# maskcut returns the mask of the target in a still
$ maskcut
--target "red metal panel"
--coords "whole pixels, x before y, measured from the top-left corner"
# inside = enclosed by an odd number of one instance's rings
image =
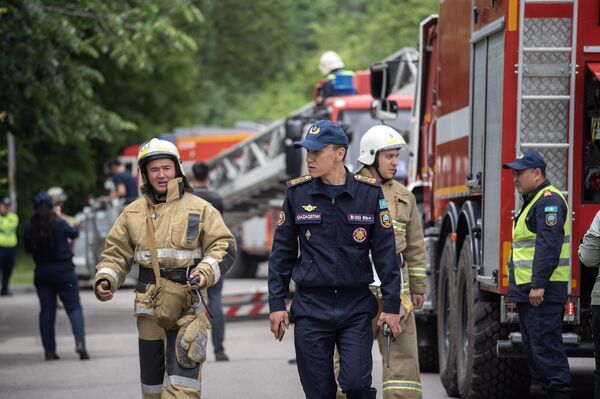
[[[600,81],[600,62],[596,63],[588,63],[586,64],[588,69],[593,73],[595,79],[599,81]]]

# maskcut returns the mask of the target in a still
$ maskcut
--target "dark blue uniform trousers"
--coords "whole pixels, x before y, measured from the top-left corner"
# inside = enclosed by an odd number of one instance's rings
[[[562,322],[564,310],[563,305],[559,303],[545,302],[536,307],[527,302],[518,302],[518,310],[523,343],[523,351],[527,361],[532,378],[542,383],[550,393],[561,393],[568,394],[571,389],[570,369],[562,340]]]
[[[12,247],[8,248],[4,247],[0,247],[0,272],[2,273],[1,294],[5,295],[9,293],[9,282],[13,269],[15,265],[16,253],[16,247]]]
[[[372,339],[371,320],[377,313],[378,307],[376,299],[368,288],[354,289],[312,288],[308,289],[300,288],[294,297],[291,313],[295,323],[295,346],[299,376],[307,399],[335,399],[337,388],[334,375],[333,362],[334,347],[336,346],[340,355],[340,372],[339,379],[340,385],[348,398],[365,398],[374,399],[377,391],[371,387],[372,379]]]
[[[222,275],[217,283],[207,289],[208,301],[212,316],[211,325],[211,337],[215,355],[220,354],[224,354],[224,348],[223,344],[225,331],[225,326],[224,315],[222,305],[222,297],[223,277]]]

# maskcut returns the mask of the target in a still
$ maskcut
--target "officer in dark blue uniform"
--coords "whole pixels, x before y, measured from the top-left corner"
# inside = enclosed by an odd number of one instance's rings
[[[511,259],[510,263],[508,301],[517,303],[522,336],[524,354],[527,359],[532,379],[542,384],[547,392],[548,398],[570,398],[570,374],[568,361],[562,341],[562,322],[570,275],[569,263],[570,251],[570,228],[568,206],[561,192],[548,181],[545,174],[546,164],[540,154],[533,150],[526,150],[514,162],[503,165],[503,168],[512,169],[514,182],[518,192],[523,195],[524,203],[514,219]]]
[[[348,398],[376,398],[376,390],[371,387],[372,359],[372,340],[371,321],[378,311],[377,302],[368,285],[373,281],[370,254],[382,283],[384,310],[377,324],[388,324],[395,336],[400,333],[399,320],[400,274],[396,259],[392,221],[383,194],[376,179],[351,174],[343,165],[348,143],[347,135],[338,125],[328,121],[318,121],[308,132],[305,139],[294,144],[295,148],[303,147],[307,149],[307,163],[309,174],[289,181],[287,194],[279,218],[269,262],[269,287],[270,327],[276,338],[281,340],[289,322],[285,302],[291,277],[296,282],[297,288],[291,310],[295,325],[295,344],[299,375],[307,398],[335,398],[337,389],[333,369],[333,355],[335,345],[340,353],[340,384]]]

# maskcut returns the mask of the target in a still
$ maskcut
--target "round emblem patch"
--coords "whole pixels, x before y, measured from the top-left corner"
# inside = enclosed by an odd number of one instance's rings
[[[278,220],[277,225],[280,226],[283,224],[284,224],[286,217],[284,211],[280,211]]]
[[[353,238],[357,243],[361,243],[364,242],[367,236],[367,233],[365,229],[361,227],[358,228],[353,231]]]
[[[390,214],[388,210],[384,210],[386,211],[381,211],[379,217],[380,215],[380,221],[381,225],[385,228],[390,228],[392,224],[391,218]]]

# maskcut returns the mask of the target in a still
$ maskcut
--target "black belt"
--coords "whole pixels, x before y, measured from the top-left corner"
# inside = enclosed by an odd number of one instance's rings
[[[160,276],[169,280],[182,284],[187,284],[188,278],[188,269],[184,268],[168,269],[160,268]],[[139,274],[138,281],[145,283],[155,283],[155,275],[153,269],[142,267],[140,266],[139,270]]]

